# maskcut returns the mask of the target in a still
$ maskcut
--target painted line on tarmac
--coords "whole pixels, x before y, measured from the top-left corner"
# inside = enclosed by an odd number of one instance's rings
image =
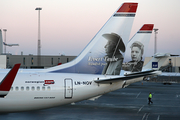
[[[143,116],[142,120],[147,120],[150,114],[150,113],[147,114],[146,112]]]
[[[147,113],[146,112],[143,116],[142,120],[144,119]]]
[[[161,119],[160,118],[160,115],[159,114],[157,120]]]
[[[138,113],[143,109],[144,105],[138,110],[137,114]]]
[[[135,97],[138,98],[141,93],[140,91],[139,94]]]
[[[150,113],[146,116],[146,120],[147,120]]]

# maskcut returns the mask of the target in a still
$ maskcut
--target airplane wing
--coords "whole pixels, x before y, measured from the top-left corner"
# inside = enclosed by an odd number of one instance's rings
[[[19,44],[9,44],[12,46],[19,46]]]
[[[6,46],[12,47],[13,46],[19,46],[19,44],[8,44],[4,42],[2,43]]]
[[[8,93],[12,85],[18,71],[20,66],[20,64],[15,64],[14,66],[4,78],[0,83],[0,97],[5,97]]]
[[[123,75],[125,76],[117,76],[112,78],[104,79],[95,80],[94,82],[99,83],[110,83],[115,82],[127,80],[125,81],[130,80],[137,78],[144,77],[145,76],[156,75],[161,73],[161,71],[152,70],[148,70],[148,71],[139,72],[128,74]]]
[[[4,45],[8,45],[4,42],[3,43]]]

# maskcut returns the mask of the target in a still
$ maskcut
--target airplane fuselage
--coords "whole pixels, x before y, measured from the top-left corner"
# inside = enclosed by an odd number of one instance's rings
[[[98,84],[98,83],[93,82],[99,78],[105,78],[108,76],[100,75],[76,74],[66,73],[58,73],[60,74],[54,73],[18,73],[15,79],[10,91],[9,91],[8,95],[3,98],[0,98],[0,112],[12,112],[23,111],[40,109],[52,107],[75,102],[88,99],[94,97],[122,88],[124,81],[121,81],[110,84]],[[2,78],[6,75],[1,73],[0,79],[1,78]]]

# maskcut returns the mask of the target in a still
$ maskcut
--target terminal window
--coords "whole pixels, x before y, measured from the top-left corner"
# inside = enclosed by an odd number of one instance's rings
[[[33,56],[31,59],[31,63],[33,66]]]
[[[23,58],[23,65],[25,65],[25,58]]]
[[[53,65],[53,58],[51,58],[51,65]]]

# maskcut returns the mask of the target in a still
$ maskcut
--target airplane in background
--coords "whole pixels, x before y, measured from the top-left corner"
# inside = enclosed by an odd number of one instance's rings
[[[5,70],[0,72],[0,79],[2,80],[0,83],[0,112],[15,112],[32,110],[43,109],[57,106],[76,102],[96,97],[115,90],[122,88],[129,85],[129,84],[143,80],[143,76],[156,75],[162,73],[156,70],[158,65],[160,66],[159,60],[155,59],[148,63],[145,67],[141,66],[141,71],[121,70],[124,60],[129,60],[131,57],[129,51],[133,48],[129,48],[133,43],[137,43],[141,42],[141,46],[144,46],[144,50],[147,51],[148,44],[153,28],[153,24],[145,24],[129,42],[128,41],[136,11],[138,3],[123,3],[120,7],[111,17],[108,21],[100,30],[91,41],[80,54],[76,59],[68,63],[50,68],[32,72],[22,72],[19,70],[20,64],[16,64],[10,71]],[[145,53],[140,57],[143,57],[142,62],[144,58]],[[138,65],[134,63],[133,65]],[[139,61],[135,61],[136,63]]]
[[[13,46],[19,46],[19,44],[7,44],[4,42],[2,43],[6,46],[12,47]]]

